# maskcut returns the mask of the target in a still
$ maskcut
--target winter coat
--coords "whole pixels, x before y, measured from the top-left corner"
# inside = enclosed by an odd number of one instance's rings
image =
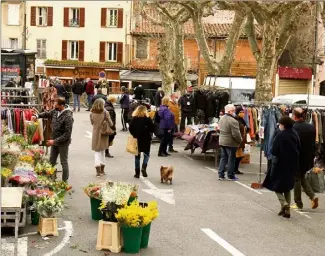
[[[70,144],[71,142],[71,137],[73,126],[74,121],[73,116],[73,112],[68,108],[66,108],[62,111],[52,110],[48,112],[44,112],[39,114],[37,117],[40,118],[48,118],[52,119],[52,132],[51,139],[54,140],[54,145],[57,146],[66,146]]]
[[[81,95],[83,94],[83,90],[84,90],[83,86],[81,82],[77,82],[73,84],[72,89],[73,94]]]
[[[64,97],[65,95],[66,90],[65,89],[63,85],[61,84],[57,84],[56,86],[55,84],[55,89],[56,87],[58,97]]]
[[[121,108],[124,109],[129,109],[130,107],[130,99],[128,94],[124,93],[123,93],[121,98],[120,100]]]
[[[138,87],[135,88],[134,93],[134,99],[139,100],[143,100],[144,96],[144,90],[143,88],[138,86]]]
[[[179,103],[181,107],[181,112],[187,114],[191,114],[193,117],[196,113],[195,104],[195,100],[193,96],[191,94],[187,94],[180,97]]]
[[[239,124],[240,131],[242,138],[242,140],[239,146],[239,148],[240,148],[244,149],[245,147],[246,142],[247,130],[246,122],[242,118],[238,117],[236,118]]]
[[[219,124],[220,133],[219,138],[219,145],[221,146],[234,147],[238,147],[242,141],[242,137],[241,135],[238,121],[235,118],[228,114],[226,114],[220,119]]]
[[[107,99],[107,96],[103,94],[99,93],[97,93],[92,99],[92,104],[98,99],[103,99],[106,103]]]
[[[90,119],[92,126],[93,124],[92,139],[92,150],[97,152],[102,151],[109,148],[109,139],[108,141],[109,136],[107,135],[103,135],[101,132],[101,128],[104,121],[105,115],[107,120],[110,127],[113,127],[113,123],[108,112],[106,110],[102,113],[91,113],[90,115]]]
[[[308,171],[314,166],[315,150],[315,145],[316,131],[314,126],[303,121],[296,121],[293,127],[294,131],[298,134],[300,140],[301,146],[299,162],[299,172],[303,175]]]
[[[174,115],[175,119],[175,124],[178,125],[179,125],[180,121],[180,110],[178,104],[174,102],[170,101],[168,105],[168,106],[170,110]]]
[[[87,82],[85,86],[85,91],[87,95],[94,95],[94,90],[95,86],[93,82],[91,80]]]
[[[170,130],[174,128],[175,126],[175,119],[174,114],[170,111],[168,107],[164,105],[161,105],[159,110],[158,112],[160,119],[159,127],[162,129],[166,129]]]
[[[66,92],[71,93],[72,91],[72,87],[69,83],[65,83],[64,86]]]
[[[116,124],[116,114],[115,109],[113,105],[110,101],[107,101],[105,104],[105,110],[109,112],[109,113],[112,121],[115,127]]]
[[[162,99],[165,95],[166,94],[162,91],[157,91],[156,95],[155,96],[155,105],[158,109],[161,104]]]
[[[298,170],[299,166],[299,161],[300,143],[299,138],[296,132],[292,129],[288,129],[281,132],[276,136],[273,143],[271,152],[273,156],[271,170],[268,172],[263,184],[264,187],[272,191],[283,193],[288,192],[293,189],[295,181],[295,175]]]
[[[133,137],[137,139],[138,143],[138,151],[141,152],[150,153],[151,144],[152,136],[151,134],[153,133],[155,128],[153,123],[151,119],[148,117],[133,117],[130,124],[129,129],[130,132]]]
[[[207,107],[207,100],[206,95],[204,91],[199,90],[197,91],[196,91],[194,95],[196,107],[196,109],[199,109],[205,111]]]
[[[214,92],[209,92],[207,95],[207,102],[206,115],[208,118],[215,117],[218,115],[217,111],[217,107],[219,103],[218,98],[215,94]]]

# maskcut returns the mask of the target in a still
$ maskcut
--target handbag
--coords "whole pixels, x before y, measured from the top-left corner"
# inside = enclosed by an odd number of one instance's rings
[[[131,135],[129,135],[128,138],[126,147],[126,151],[132,154],[137,155],[138,155],[138,142],[136,138],[135,138]]]
[[[104,135],[113,135],[114,133],[113,129],[110,127],[107,116],[106,117],[106,112],[104,112],[104,119],[102,123],[101,130],[101,134]]]
[[[306,178],[308,181],[310,185],[314,192],[319,193],[323,193],[325,189],[324,172],[322,171],[318,173],[314,173],[313,169],[306,173]]]

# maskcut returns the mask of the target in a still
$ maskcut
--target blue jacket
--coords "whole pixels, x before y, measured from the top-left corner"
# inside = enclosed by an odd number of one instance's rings
[[[122,95],[122,96],[120,100],[121,108],[124,109],[129,109],[130,105],[130,102],[129,95],[125,93],[123,94]]]
[[[175,126],[175,119],[174,114],[170,111],[168,107],[164,105],[161,105],[158,113],[160,118],[160,122],[159,127],[162,129],[166,129],[170,130],[174,128]]]

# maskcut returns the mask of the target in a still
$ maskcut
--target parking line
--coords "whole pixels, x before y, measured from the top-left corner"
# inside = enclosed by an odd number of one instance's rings
[[[262,195],[263,193],[248,186],[238,181],[236,181],[234,182],[254,192],[258,194]]]
[[[192,161],[194,161],[194,159],[186,155],[184,155],[184,157]]]
[[[207,169],[213,172],[217,173],[217,170],[213,169],[214,168],[204,167]]]
[[[244,254],[239,251],[234,247],[210,229],[205,228],[200,230],[204,231],[203,232],[213,240],[216,242],[231,254],[231,255],[236,256],[245,256]]]

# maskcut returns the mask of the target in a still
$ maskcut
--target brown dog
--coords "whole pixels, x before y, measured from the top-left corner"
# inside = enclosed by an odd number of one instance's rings
[[[172,184],[173,174],[174,170],[173,166],[169,166],[167,167],[161,166],[160,170],[161,178],[161,183],[168,183],[169,180],[170,184],[171,186]]]

